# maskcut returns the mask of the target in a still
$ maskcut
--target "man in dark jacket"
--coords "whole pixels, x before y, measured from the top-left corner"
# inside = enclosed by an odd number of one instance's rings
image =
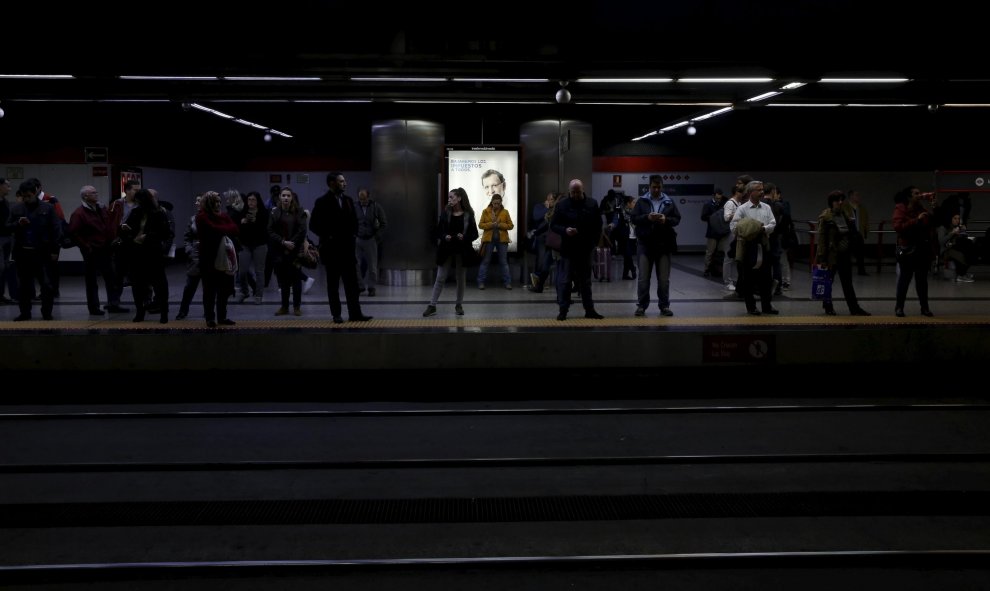
[[[57,264],[59,244],[61,240],[61,220],[57,217],[53,205],[39,200],[38,195],[39,191],[31,181],[25,181],[19,186],[18,194],[23,200],[11,207],[10,216],[6,223],[14,238],[13,254],[20,283],[19,303],[20,313],[13,321],[30,320],[31,314],[34,281],[39,282],[41,293],[41,307],[42,317],[46,320],[53,320],[54,288],[52,283],[53,269]]]
[[[311,216],[310,230],[320,238],[320,257],[326,268],[328,299],[334,323],[343,323],[341,303],[339,293],[339,284],[342,279],[350,321],[369,321],[372,317],[363,315],[360,307],[355,254],[355,237],[357,230],[357,220],[355,208],[352,198],[343,193],[347,184],[344,175],[338,172],[330,172],[327,177],[328,192],[316,200]]]
[[[598,203],[585,195],[583,181],[574,178],[569,185],[569,195],[556,203],[550,228],[561,236],[561,256],[558,261],[557,274],[557,295],[559,310],[557,320],[562,321],[566,319],[570,303],[570,283],[574,281],[581,296],[586,318],[600,319],[604,317],[595,311],[591,291],[591,253],[598,241],[602,226],[602,221]]]
[[[677,250],[675,226],[681,221],[681,215],[674,202],[668,195],[662,192],[663,182],[661,175],[651,175],[649,193],[638,200],[632,218],[638,241],[639,276],[638,283],[638,304],[634,316],[644,316],[650,297],[649,291],[652,271],[656,268],[658,287],[658,305],[662,316],[672,316],[669,299],[671,256]]]

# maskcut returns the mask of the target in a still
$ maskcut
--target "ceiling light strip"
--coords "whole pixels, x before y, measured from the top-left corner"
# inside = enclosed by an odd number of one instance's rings
[[[63,74],[0,74],[0,79],[74,79],[76,76]]]
[[[293,81],[312,82],[317,82],[322,81],[322,77],[290,77],[268,76],[225,76],[220,78],[227,81],[245,81],[249,82],[254,81],[284,81],[289,82]]]
[[[779,95],[783,93],[780,91],[771,91],[746,99],[746,102],[754,103],[768,99]]]
[[[451,80],[455,82],[470,82],[493,83],[546,83],[550,80],[546,78],[452,78]]]
[[[821,78],[818,82],[823,83],[902,83],[908,82],[912,79],[906,78]]]
[[[646,84],[661,83],[670,83],[675,80],[672,78],[578,78],[575,82],[582,83],[599,83],[638,84],[642,83]]]
[[[139,80],[162,81],[216,81],[220,79],[215,76],[162,76],[140,75],[122,75],[117,77],[122,80]]]
[[[692,122],[696,122],[701,121],[732,111],[735,107],[730,106],[724,108],[713,111],[691,119]]]
[[[350,80],[356,82],[447,82],[449,78],[443,77],[351,77]]]
[[[766,83],[773,82],[775,78],[759,77],[740,77],[736,78],[730,77],[725,77],[721,78],[681,78],[677,79],[677,82],[682,83]]]

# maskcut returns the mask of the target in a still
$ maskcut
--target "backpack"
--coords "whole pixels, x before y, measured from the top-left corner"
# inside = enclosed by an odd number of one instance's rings
[[[730,224],[724,218],[724,203],[723,206],[714,211],[711,215],[708,222],[710,229],[720,238],[730,234]]]

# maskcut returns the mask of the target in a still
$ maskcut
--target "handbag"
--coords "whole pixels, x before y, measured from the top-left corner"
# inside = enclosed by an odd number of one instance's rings
[[[832,275],[826,266],[820,265],[816,265],[812,270],[811,300],[827,301],[831,301],[832,287]]]
[[[233,241],[225,235],[220,242],[215,258],[214,266],[216,270],[221,271],[229,275],[234,275],[238,269],[238,260],[236,250]]]
[[[299,266],[311,269],[314,269],[318,267],[320,260],[319,250],[311,243],[305,239],[300,253],[294,262]]]
[[[552,230],[548,230],[546,234],[545,243],[546,247],[557,251],[561,251],[561,235]]]

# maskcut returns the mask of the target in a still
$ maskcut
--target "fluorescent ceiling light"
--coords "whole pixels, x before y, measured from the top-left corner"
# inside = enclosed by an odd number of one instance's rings
[[[733,107],[729,106],[724,108],[713,111],[691,119],[692,122],[702,121],[725,113],[732,111]]]
[[[190,103],[191,107],[201,111],[216,115],[226,119],[235,119],[235,117],[231,115],[222,112],[202,105],[197,103]]]
[[[465,100],[395,100],[391,102],[397,103],[408,104],[471,104],[473,101]]]
[[[322,81],[322,77],[290,77],[268,76],[225,76],[221,79],[229,81]]]
[[[656,102],[655,104],[659,106],[716,106],[720,107],[727,106],[731,106],[731,103],[727,102]]]
[[[157,76],[135,75],[123,75],[118,77],[120,80],[148,80],[171,81],[214,81],[220,79],[215,76]]]
[[[166,99],[100,99],[95,102],[102,103],[168,103],[173,101]]]
[[[445,82],[449,80],[444,77],[351,77],[350,80],[357,82]]]
[[[886,104],[878,103],[872,104],[852,103],[848,103],[844,105],[847,107],[913,107],[922,106],[919,104]]]
[[[503,83],[545,83],[550,81],[546,78],[452,78],[453,81],[458,82],[480,82]]]
[[[292,138],[293,136],[272,128],[273,129],[269,129],[269,132],[276,135],[287,138]]]
[[[292,102],[288,99],[216,99],[211,102],[218,103],[285,103]]]
[[[661,133],[689,125],[689,121],[684,121],[677,123],[660,129],[659,132]]]
[[[506,100],[504,101],[476,101],[476,104],[523,104],[521,105],[531,104],[535,105],[538,104],[542,105],[549,104],[555,104],[551,101],[520,101]]]
[[[903,83],[911,80],[907,78],[823,78],[818,81],[821,83]]]
[[[623,106],[652,106],[655,104],[651,102],[593,102],[577,101],[573,104],[588,105],[595,105],[614,106],[618,105]]]
[[[291,102],[300,103],[369,103],[374,102],[370,99],[296,99]]]
[[[804,86],[808,83],[800,82],[794,82],[784,85],[780,90],[791,90],[799,88]]]
[[[837,103],[770,103],[766,106],[771,107],[839,107],[843,105]]]
[[[652,131],[648,133],[638,137],[632,139],[631,141],[639,141],[648,137],[650,137],[658,134],[658,131]]]
[[[758,102],[781,94],[781,91],[771,91],[746,99],[746,102]]]
[[[0,78],[9,79],[73,79],[76,77],[72,75],[35,74],[0,74]]]
[[[773,82],[774,78],[760,78],[756,77],[750,78],[738,78],[726,77],[724,78],[679,78],[676,82],[685,83],[764,83]]]
[[[92,99],[4,99],[10,102],[38,102],[42,103],[46,102],[61,103],[81,103],[96,102]]]
[[[259,129],[265,130],[269,129],[267,127],[250,121],[237,118],[232,120],[237,123]]]
[[[947,107],[960,107],[971,108],[990,107],[990,103],[947,103],[940,106]]]
[[[630,83],[634,84],[639,83],[669,83],[675,80],[672,78],[580,78],[575,81],[581,83]]]

